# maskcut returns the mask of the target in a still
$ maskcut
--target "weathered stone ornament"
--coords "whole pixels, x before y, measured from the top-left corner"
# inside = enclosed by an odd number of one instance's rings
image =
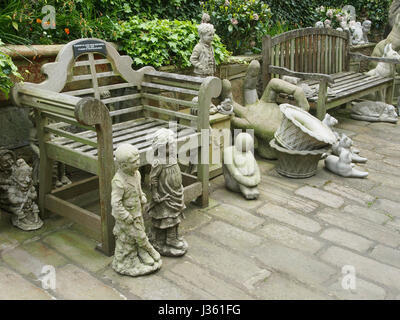
[[[353,103],[351,116],[353,119],[366,121],[373,122],[382,122],[397,123],[398,119],[398,114],[397,116],[396,108],[392,105],[390,105],[380,101],[362,101],[364,102]]]
[[[250,104],[255,98],[256,81],[251,81],[254,76],[248,77],[248,81],[245,85],[246,106],[242,106],[234,101],[234,111],[235,115],[232,119],[232,124],[233,128],[245,130],[247,129],[254,130],[257,148],[257,153],[262,157],[268,159],[277,159],[276,151],[270,147],[269,142],[274,138],[274,134],[281,124],[282,118],[282,114],[276,101],[277,97],[280,93],[285,93],[293,96],[298,106],[305,110],[309,110],[309,105],[306,96],[301,88],[285,81],[275,78],[269,82],[261,98]],[[255,72],[260,69],[258,60],[250,64],[251,70],[249,73]]]
[[[354,168],[354,164],[352,164],[352,154],[351,149],[352,141],[347,136],[343,141],[339,156],[331,155],[327,156],[325,160],[325,167],[330,171],[336,174],[344,177],[355,178],[364,178],[368,176],[368,172],[363,172],[358,170]]]
[[[258,199],[259,194],[257,187],[261,179],[260,171],[257,163],[252,151],[254,147],[253,139],[249,133],[240,133],[236,138],[234,146],[227,147],[224,151],[224,158],[223,169],[226,187],[232,191],[241,193],[248,200]]]
[[[364,35],[363,28],[360,22],[355,22],[357,23],[352,24],[350,28],[350,29],[352,33],[352,44],[355,45],[360,45],[365,44],[364,39]]]
[[[323,22],[321,21],[317,21],[315,24],[315,28],[324,28],[325,27]]]
[[[319,160],[321,160],[323,155],[329,151],[330,147],[337,139],[332,130],[318,119],[307,112],[297,107],[287,104],[283,104],[279,106],[283,114],[283,118],[280,127],[275,133],[275,138],[270,143],[271,147],[276,150],[278,157],[278,164],[276,167],[277,172],[284,176],[292,178],[307,178],[316,174]]]
[[[212,43],[215,34],[215,30],[213,25],[209,23],[201,23],[198,27],[198,31],[200,38],[200,42],[195,46],[190,59],[191,62],[194,67],[194,73],[199,76],[205,77],[210,76],[214,76],[216,69],[216,65]],[[208,21],[208,19],[203,19],[203,21]]]
[[[368,35],[369,34],[371,29],[372,23],[370,20],[365,20],[362,24],[363,36],[363,40],[365,44],[369,44]]]
[[[129,144],[121,144],[115,152],[116,161],[118,165],[118,169],[112,181],[112,214],[116,220],[113,232],[116,238],[116,245],[112,268],[118,273],[131,276],[139,276],[151,273],[159,269],[162,265],[162,261],[159,254],[150,243],[146,234],[142,212],[142,207],[147,201],[146,197],[141,188],[141,179],[140,172],[138,171],[140,160],[137,148]]]
[[[325,119],[324,117],[323,123],[329,127],[335,135],[337,140],[336,141],[332,146],[332,151],[333,155],[340,156],[340,153],[347,143],[347,139],[351,139],[348,136],[344,134],[345,133],[340,134],[334,130],[334,126],[338,124],[338,120],[328,114],[326,114]],[[352,162],[357,163],[366,163],[368,159],[363,157],[359,156],[360,151],[352,147],[350,148],[351,154]],[[351,144],[353,144],[353,141],[351,141]]]
[[[379,62],[375,68],[370,70],[366,74],[370,76],[391,77],[393,76],[395,72],[395,68],[391,65],[387,63],[381,62]],[[400,54],[394,50],[393,51],[392,45],[391,43],[386,45],[384,49],[383,58],[397,59],[400,63]]]
[[[9,150],[1,149],[0,154],[0,208],[12,214],[12,224],[19,229],[26,231],[37,230],[43,226],[43,222],[39,217],[39,209],[35,201],[37,197],[37,193],[32,180],[32,168],[22,159],[15,160],[16,158],[14,154]]]
[[[174,132],[171,130],[163,128],[156,131],[153,138],[152,147],[156,155],[150,174],[150,181],[152,196],[152,200],[147,209],[147,211],[152,220],[151,240],[154,247],[164,256],[181,256],[186,253],[188,246],[187,242],[180,236],[178,231],[179,225],[183,216],[183,210],[185,209],[181,170],[177,161],[177,143]]]

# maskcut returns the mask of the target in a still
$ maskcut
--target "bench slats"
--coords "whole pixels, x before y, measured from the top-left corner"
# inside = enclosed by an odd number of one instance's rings
[[[141,93],[137,93],[135,94],[123,95],[123,96],[108,98],[100,100],[105,104],[107,105],[108,104],[130,100],[138,99],[142,98],[142,94]]]
[[[144,105],[144,109],[148,111],[156,112],[156,113],[169,115],[171,116],[180,118],[192,121],[197,123],[197,116],[192,115],[176,111],[166,109],[162,109],[160,108],[147,105]]]
[[[198,95],[198,91],[191,90],[182,88],[177,88],[175,87],[158,84],[151,83],[147,82],[143,82],[142,81],[141,86],[147,88],[151,88],[168,91],[182,93],[196,96]]]
[[[174,104],[179,105],[190,107],[198,107],[198,103],[187,101],[182,100],[168,97],[160,95],[153,94],[147,93],[142,93],[142,98],[145,98],[158,101],[161,101]]]
[[[170,79],[185,81],[201,84],[205,81],[206,78],[195,77],[186,75],[183,75],[165,72],[153,71],[148,71],[150,72],[145,72],[145,75],[148,76],[165,78]]]

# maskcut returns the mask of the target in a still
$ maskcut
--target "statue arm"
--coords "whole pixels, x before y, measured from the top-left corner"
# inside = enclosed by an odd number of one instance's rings
[[[285,93],[289,95],[293,95],[293,96],[297,103],[300,108],[307,111],[311,108],[310,107],[306,97],[302,89],[299,87],[290,83],[280,79],[274,78],[268,84],[261,99],[262,100],[268,103],[277,103],[277,95],[280,93]]]
[[[160,197],[159,196],[158,192],[159,174],[160,176],[162,170],[162,166],[156,160],[155,163],[153,163],[150,174],[150,186],[153,199],[155,202],[159,202]]]
[[[116,180],[117,181],[112,181],[111,205],[112,207],[112,215],[118,220],[124,220],[128,218],[130,214],[125,208],[123,204],[123,196],[125,191],[123,185],[120,181]]]
[[[190,58],[190,62],[191,62],[193,66],[197,68],[201,66],[201,62],[199,58],[200,58],[201,47],[198,45],[196,45],[194,49]]]

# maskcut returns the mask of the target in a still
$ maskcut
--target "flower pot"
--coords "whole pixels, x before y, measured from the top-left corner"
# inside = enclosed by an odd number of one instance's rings
[[[326,147],[336,142],[336,138],[332,130],[318,119],[307,112],[297,107],[287,104],[280,105],[280,109],[283,114],[283,119],[281,124],[274,136],[278,144],[287,149],[299,151],[316,150]]]
[[[293,178],[298,178],[298,179],[311,177],[317,173],[318,163],[321,159],[323,154],[328,152],[330,148],[325,148],[316,150],[306,151],[302,151],[290,150],[283,148],[276,143],[275,139],[270,141],[271,147],[276,150],[277,155],[278,159],[278,163],[275,168],[278,173],[286,177]]]

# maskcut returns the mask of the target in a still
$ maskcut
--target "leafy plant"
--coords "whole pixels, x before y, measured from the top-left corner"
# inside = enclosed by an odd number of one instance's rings
[[[156,67],[171,65],[175,65],[179,67],[187,67],[191,66],[190,57],[194,47],[198,43],[199,39],[196,24],[190,21],[166,20],[155,19],[151,20],[144,20],[134,15],[130,20],[122,23],[117,26],[118,30],[115,39],[120,42],[124,51],[132,57],[136,66],[141,66],[150,65]],[[213,43],[217,65],[225,60],[230,54],[221,42],[220,37],[216,36]]]
[[[1,91],[5,94],[7,99],[10,90],[13,85],[12,77],[13,77],[18,80],[22,80],[22,77],[18,71],[18,69],[12,61],[10,57],[4,53],[0,51],[0,91]],[[0,40],[0,47],[5,44]]]
[[[211,23],[216,27],[216,33],[220,35],[225,42],[228,49],[235,54],[242,54],[248,51],[256,51],[260,52],[262,38],[267,32],[271,15],[271,11],[268,5],[260,0],[250,0],[246,1],[238,0],[207,0],[202,5],[203,11],[209,14],[211,18]]]

